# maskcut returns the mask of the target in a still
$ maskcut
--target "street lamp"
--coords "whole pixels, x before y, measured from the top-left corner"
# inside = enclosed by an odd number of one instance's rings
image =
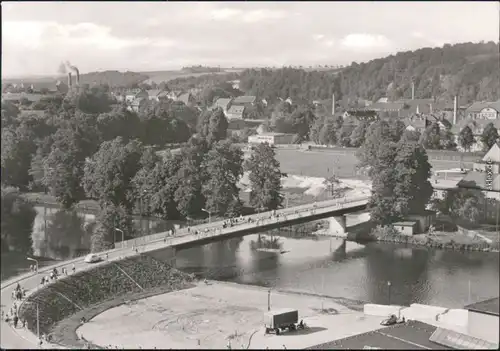
[[[391,285],[392,285],[390,281],[387,282],[388,290],[388,303],[390,306],[391,302]]]
[[[37,260],[29,257],[27,257],[27,260],[35,262],[36,266],[36,273],[38,273],[39,265]]]
[[[207,213],[208,213],[209,217],[209,223],[211,223],[211,212],[203,208],[201,210]]]
[[[124,239],[124,233],[121,229],[115,228],[114,227],[115,231],[117,231],[121,232],[122,236],[122,240],[121,241],[122,245],[121,245],[123,249]]]
[[[270,303],[271,289],[269,289],[268,292],[268,311],[270,311]]]

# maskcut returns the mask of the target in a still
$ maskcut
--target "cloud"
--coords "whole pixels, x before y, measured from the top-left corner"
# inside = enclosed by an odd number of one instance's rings
[[[391,41],[386,37],[382,35],[374,35],[362,33],[358,33],[354,34],[350,34],[346,36],[342,39],[341,44],[345,47],[355,49],[365,49],[382,48],[386,48],[391,45]]]
[[[211,19],[219,21],[233,21],[249,23],[255,23],[263,21],[280,19],[286,17],[286,13],[283,11],[265,9],[261,9],[246,11],[240,9],[228,8],[223,8],[219,9],[215,9],[210,12]]]
[[[322,40],[325,36],[322,34],[315,34],[314,36],[313,34],[313,38],[315,41],[319,41]]]

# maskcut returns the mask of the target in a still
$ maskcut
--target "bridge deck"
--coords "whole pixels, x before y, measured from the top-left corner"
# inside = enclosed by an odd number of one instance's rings
[[[164,247],[172,247],[180,249],[216,241],[228,239],[232,237],[246,235],[260,231],[267,230],[329,217],[333,215],[341,215],[365,209],[369,200],[367,196],[346,201],[338,200],[331,200],[318,203],[314,205],[309,204],[290,208],[281,209],[276,211],[276,216],[272,217],[270,212],[241,217],[239,222],[230,227],[222,228],[223,221],[215,222],[191,228],[190,230],[183,228],[176,233],[175,237],[168,236],[168,232],[164,232],[134,239],[123,242],[123,247],[138,247],[145,244],[155,242],[164,242]],[[121,246],[118,242],[116,246]]]

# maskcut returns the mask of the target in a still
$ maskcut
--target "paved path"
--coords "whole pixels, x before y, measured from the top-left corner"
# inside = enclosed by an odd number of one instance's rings
[[[71,273],[73,264],[76,272],[88,269],[95,266],[107,264],[108,261],[115,261],[141,253],[179,244],[198,239],[199,237],[218,236],[240,230],[242,226],[249,226],[257,223],[247,223],[246,218],[250,217],[256,222],[267,224],[275,222],[275,219],[270,219],[270,212],[266,212],[244,217],[242,223],[220,230],[212,230],[222,227],[222,221],[192,227],[191,232],[197,229],[202,233],[197,235],[190,234],[185,230],[179,230],[175,237],[171,237],[154,241],[147,242],[134,248],[119,248],[100,253],[98,254],[105,259],[101,262],[92,264],[85,263],[83,257],[66,261],[40,269],[38,273],[27,273],[8,280],[1,284],[1,296],[2,310],[6,312],[13,306],[12,292],[18,282],[24,288],[28,290],[28,296],[39,288],[42,276],[48,275],[53,268],[58,268],[59,272],[63,266]],[[344,208],[358,206],[367,202],[368,196],[345,201],[341,200],[331,200],[317,203],[279,210],[276,213],[287,217],[287,221],[306,216],[332,211],[332,207]],[[0,330],[0,340],[2,348],[13,349],[32,349],[38,347],[38,339],[36,335],[18,325],[17,329],[2,320]],[[48,344],[44,342],[41,348],[61,348],[61,346]],[[207,233],[203,232],[205,228],[213,229]]]

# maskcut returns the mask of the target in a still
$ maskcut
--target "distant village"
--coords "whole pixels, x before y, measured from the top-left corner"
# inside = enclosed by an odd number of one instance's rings
[[[412,98],[390,101],[386,98],[381,98],[377,101],[358,100],[358,108],[345,108],[333,95],[331,99],[310,101],[318,115],[327,110],[329,115],[342,116],[345,122],[356,125],[363,121],[373,121],[379,119],[398,119],[404,122],[409,130],[413,130],[421,132],[429,125],[436,122],[443,128],[449,128],[456,139],[459,133],[465,126],[469,126],[477,139],[471,151],[475,151],[482,148],[479,138],[487,124],[493,123],[496,128],[500,130],[500,101],[478,101],[468,105],[461,104],[455,96],[454,102],[443,102],[432,99],[420,99],[414,98],[416,92],[412,88]],[[266,120],[250,120],[245,118],[245,110],[256,104],[267,107],[268,103],[265,99],[260,99],[256,96],[244,95],[232,98],[219,98],[207,109],[212,110],[218,108],[222,109],[229,122],[229,129],[237,133],[245,128],[256,128],[257,135],[249,136],[249,143],[267,142],[274,144],[291,144],[294,136],[281,133],[271,133],[261,126]],[[197,102],[196,96],[202,91],[198,88],[192,88],[185,91],[163,89],[153,89],[147,90],[136,88],[124,90],[112,90],[109,95],[118,103],[124,103],[130,111],[139,112],[148,106],[157,102],[168,100],[177,101],[202,111],[202,107]],[[57,94],[66,94],[71,91],[78,89],[80,85],[78,71],[75,78],[68,72],[66,82],[59,80],[51,82],[44,82],[34,83],[27,86],[23,84],[2,84],[2,101],[9,101],[20,105],[22,110],[22,101],[36,102],[44,97]],[[290,97],[284,97],[279,100],[291,105],[294,103]],[[229,81],[235,89],[239,89],[239,80]],[[43,112],[31,110],[24,113],[32,113]]]

